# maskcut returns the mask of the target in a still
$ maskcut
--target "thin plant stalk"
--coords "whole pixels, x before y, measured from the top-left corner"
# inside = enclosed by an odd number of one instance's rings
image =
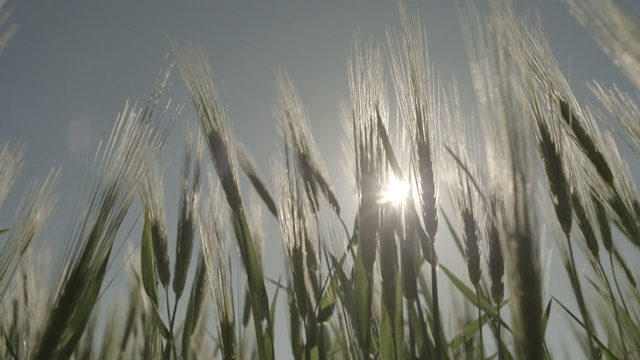
[[[623,357],[624,359],[628,359],[628,353],[620,318],[618,307],[609,279],[606,275],[603,267],[599,258],[595,260],[596,269],[600,276],[604,281],[608,291],[609,299],[610,304],[613,309],[619,336],[624,356]]]
[[[504,353],[502,344],[501,331],[502,324],[501,313],[501,309],[497,304],[497,313],[498,317],[497,330],[497,336],[498,358],[499,360],[503,360],[504,358]]]
[[[574,290],[580,311],[582,314],[584,322],[591,354],[592,352],[592,355],[595,350],[592,339],[595,335],[593,332],[593,328],[590,317],[588,316],[588,312],[584,298],[581,285],[576,269],[574,254],[571,239],[569,234],[566,234],[567,241],[570,258],[570,275],[573,279],[571,282],[574,288]]]
[[[482,320],[481,322],[482,313],[480,305],[480,294],[479,287],[477,286],[475,287],[476,293],[476,300],[478,305],[477,306],[478,317],[479,331],[478,329],[480,340],[480,351],[482,359],[486,358],[485,357],[484,348],[484,344],[482,326]]]
[[[432,283],[433,318],[434,322],[434,331],[435,353],[435,359],[438,360],[442,359],[442,342],[442,338],[440,320],[439,298],[438,293],[437,270],[437,265],[434,260],[431,265]],[[435,253],[435,248],[433,248],[431,253]]]
[[[609,253],[609,258],[611,266],[612,274],[615,286],[620,297],[621,302],[627,314],[630,314],[629,309],[626,302],[624,298],[625,298],[622,292],[617,278],[617,274],[613,260],[613,256],[612,253]]]

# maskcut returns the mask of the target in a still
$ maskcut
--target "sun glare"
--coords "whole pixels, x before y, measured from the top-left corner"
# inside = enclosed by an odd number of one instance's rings
[[[410,187],[408,182],[403,180],[398,179],[392,175],[389,179],[387,186],[380,200],[380,201],[384,203],[389,202],[396,206],[402,203],[407,197],[409,193]]]

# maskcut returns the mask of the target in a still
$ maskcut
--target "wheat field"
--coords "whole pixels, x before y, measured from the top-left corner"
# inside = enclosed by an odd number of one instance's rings
[[[272,115],[280,136],[278,149],[270,158],[271,174],[262,174],[250,148],[234,135],[233,122],[207,52],[196,42],[173,41],[145,105],[128,101],[115,120],[110,137],[97,148],[88,178],[78,180],[78,210],[64,226],[67,237],[59,259],[51,262],[38,242],[59,201],[55,188],[62,171],[56,167],[42,180],[34,180],[7,225],[0,227],[0,356],[4,359],[275,359],[285,354],[296,359],[611,359],[640,359],[640,290],[636,284],[640,236],[640,201],[632,174],[640,152],[640,25],[611,0],[566,0],[567,6],[635,89],[631,94],[595,79],[587,85],[599,104],[582,103],[558,64],[541,23],[534,18],[517,16],[510,0],[494,0],[489,13],[480,12],[470,0],[458,7],[471,79],[470,84],[442,80],[430,58],[424,21],[398,1],[399,27],[388,27],[382,39],[355,32],[348,54],[349,97],[341,105],[341,128],[335,129],[335,138],[344,138],[342,159],[354,196],[340,199],[314,135],[304,102],[291,76],[284,70],[276,74],[277,101]],[[16,139],[0,145],[0,206],[7,197],[24,164],[26,144]],[[128,283],[125,300],[114,309],[103,294],[113,283],[107,273],[122,253],[117,237],[126,232],[132,240],[126,265],[117,274]],[[179,188],[166,190],[165,142],[175,127],[185,127],[183,148],[176,158],[181,168]],[[171,74],[176,72],[186,87],[196,119],[184,118],[166,94]],[[548,324],[557,317],[566,329],[570,354],[550,346]],[[277,278],[265,274],[266,247],[282,249],[285,261]],[[0,0],[0,53],[17,30]],[[466,116],[459,99],[462,86],[475,91],[474,117]],[[177,229],[168,232],[168,204],[167,193],[177,194]],[[565,278],[570,301],[548,290],[548,277]],[[457,264],[437,255],[443,245],[455,249],[464,261]],[[278,224],[277,238],[267,238],[264,217]],[[550,269],[548,249],[558,254],[563,267]],[[354,220],[346,221],[345,208],[355,208]],[[286,338],[287,349],[276,348],[278,337]],[[128,228],[128,217],[135,217],[135,226]],[[286,330],[274,325],[284,318]],[[49,274],[55,282],[42,281]],[[106,311],[106,321],[97,320]]]

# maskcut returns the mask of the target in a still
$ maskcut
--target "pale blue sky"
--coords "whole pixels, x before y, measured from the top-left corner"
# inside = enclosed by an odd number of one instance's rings
[[[399,20],[396,2],[391,0],[297,1],[228,1],[184,0],[138,1],[22,0],[8,3],[16,8],[12,20],[22,26],[0,57],[0,143],[21,138],[29,144],[25,159],[27,163],[22,176],[0,211],[0,228],[7,224],[30,179],[45,176],[51,167],[62,165],[62,178],[57,188],[60,199],[57,211],[45,232],[55,248],[64,234],[74,205],[76,191],[88,167],[84,164],[92,157],[99,139],[106,139],[117,115],[128,97],[144,104],[169,46],[169,40],[191,40],[201,44],[208,53],[229,111],[229,117],[237,136],[254,154],[266,178],[271,182],[269,159],[281,143],[271,112],[276,103],[275,72],[285,68],[298,88],[309,115],[312,129],[348,218],[353,217],[353,193],[342,175],[341,152],[338,141],[342,136],[339,120],[340,100],[348,100],[347,53],[352,43],[354,30],[360,30],[364,39],[370,35],[384,43],[385,25],[398,26]],[[614,82],[629,90],[628,84],[583,28],[573,19],[561,1],[521,1],[514,1],[519,14],[538,9],[560,66],[568,72],[578,98],[593,101],[582,83],[596,78],[608,84]],[[463,41],[453,1],[405,1],[409,12],[419,11],[426,23],[431,59],[443,80],[458,79],[464,111],[471,112],[473,98]],[[178,121],[167,144],[166,155],[175,159],[168,171],[167,182],[173,194],[179,172],[182,126]],[[268,259],[279,259],[267,263],[267,274],[275,278],[282,272],[281,247],[274,222],[269,219]],[[177,102],[187,104],[185,115],[193,114],[178,72],[174,71],[169,95]],[[168,212],[168,222],[173,230],[177,205],[175,199]],[[640,6],[629,0],[621,3],[636,14],[640,14]],[[278,342],[286,346],[287,333],[282,326]],[[551,291],[562,291],[564,284],[552,283]]]

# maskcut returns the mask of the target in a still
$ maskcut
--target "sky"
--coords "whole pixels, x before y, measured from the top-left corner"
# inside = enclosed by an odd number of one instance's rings
[[[61,180],[56,189],[60,198],[57,210],[45,231],[46,243],[55,250],[61,244],[74,208],[77,189],[86,174],[99,140],[107,138],[117,116],[127,99],[144,104],[172,41],[190,40],[203,46],[210,58],[235,135],[254,155],[265,177],[271,184],[270,160],[282,144],[272,112],[277,103],[276,72],[285,69],[298,89],[309,116],[314,136],[328,169],[331,181],[348,217],[353,216],[354,193],[351,185],[343,175],[339,142],[343,136],[339,118],[341,101],[349,101],[347,56],[357,29],[365,40],[370,36],[384,44],[386,26],[399,26],[399,16],[395,0],[329,0],[218,1],[210,0],[60,1],[25,0],[8,2],[4,7],[15,9],[10,21],[21,27],[0,56],[0,143],[21,139],[29,145],[25,155],[26,167],[0,211],[0,228],[7,225],[30,180],[45,177],[52,167],[62,167]],[[571,16],[562,1],[520,1],[514,1],[518,14],[539,14],[559,64],[569,79],[579,100],[596,102],[583,84],[595,78],[631,91],[630,86],[585,30]],[[456,79],[460,86],[461,104],[465,113],[473,113],[473,96],[463,40],[454,2],[429,0],[414,1],[406,0],[407,11],[419,13],[425,21],[431,60],[444,82]],[[167,171],[167,186],[177,189],[182,143],[182,122],[178,120],[166,145],[163,157],[173,160]],[[267,274],[275,277],[282,272],[281,244],[274,222],[269,218],[267,244]],[[171,76],[172,84],[167,94],[176,103],[185,103],[184,119],[195,116],[177,68]],[[629,0],[620,2],[631,13],[640,16],[640,5]],[[169,205],[168,220],[170,226],[175,223],[177,202],[175,197]],[[282,330],[277,345],[286,346],[286,325],[280,324]],[[561,291],[566,284],[551,282],[550,291]],[[392,98],[392,86],[390,82],[387,89]],[[440,251],[447,253],[446,242]]]

